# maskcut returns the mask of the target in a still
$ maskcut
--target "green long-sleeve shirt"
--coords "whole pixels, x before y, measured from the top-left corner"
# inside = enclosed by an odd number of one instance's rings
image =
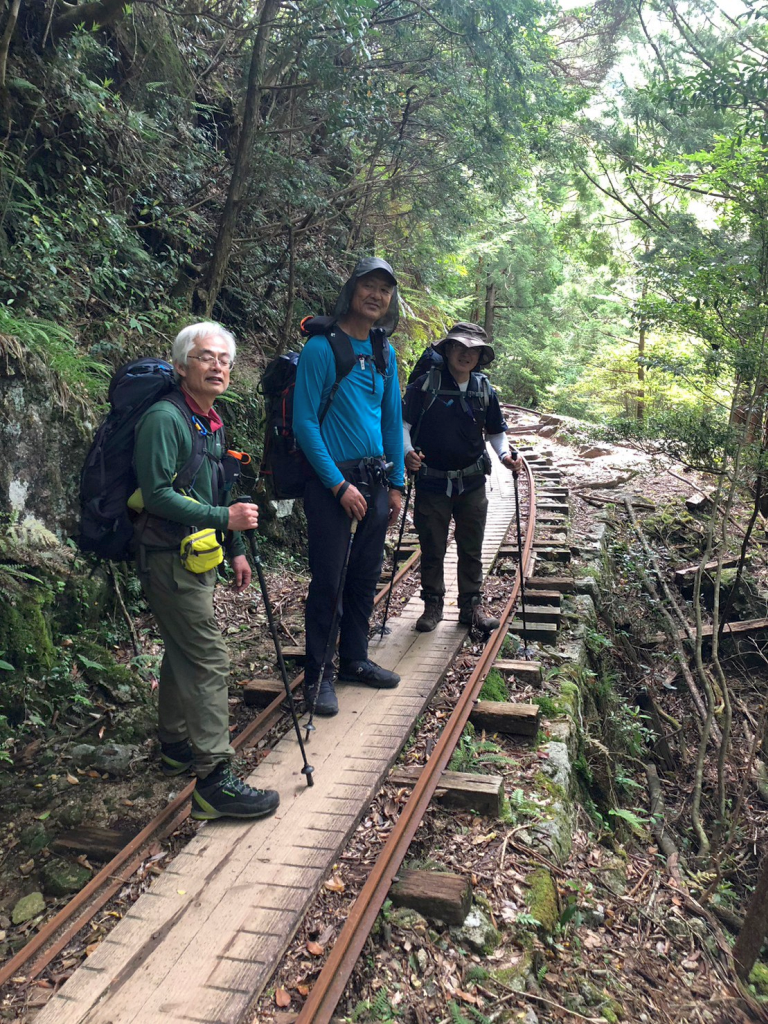
[[[173,489],[173,480],[192,455],[192,441],[190,428],[181,411],[170,402],[159,401],[144,414],[137,427],[134,452],[135,468],[144,506],[151,514],[198,529],[213,528],[225,534],[228,528],[228,511],[225,506],[213,505],[212,462],[206,458],[199,469],[193,486],[186,496]],[[221,439],[222,430],[208,433],[205,439],[206,450],[212,458],[219,460],[223,454]],[[228,550],[229,558],[246,553],[241,533],[234,533]]]

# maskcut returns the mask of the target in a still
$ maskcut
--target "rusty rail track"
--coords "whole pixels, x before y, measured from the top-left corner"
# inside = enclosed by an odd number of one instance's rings
[[[347,921],[310,993],[295,1024],[330,1024],[332,1016],[397,873],[439,783],[441,774],[445,769],[466,725],[485,678],[501,648],[520,593],[521,575],[519,571],[510,597],[504,610],[501,625],[485,648],[409,797],[386,844],[348,915]],[[526,460],[524,467],[529,488],[529,512],[521,562],[523,574],[529,573],[536,518],[536,498],[532,471]]]
[[[189,816],[191,795],[195,784],[192,780],[183,790],[74,896],[72,900],[44,925],[26,945],[0,968],[0,987],[22,972],[27,980],[38,976],[92,918],[129,880],[150,853],[150,848],[177,829]],[[246,748],[258,742],[284,717],[283,703],[286,697],[282,693],[259,713],[231,742],[235,749]],[[392,580],[374,596],[374,606],[384,600],[391,587],[398,585],[415,566],[420,556],[417,550],[403,563]],[[302,683],[304,676],[302,671],[290,682],[292,692]]]

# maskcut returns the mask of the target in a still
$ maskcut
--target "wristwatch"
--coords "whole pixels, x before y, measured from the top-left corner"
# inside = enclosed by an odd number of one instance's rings
[[[389,481],[388,482],[388,486],[390,490],[396,490],[404,494],[405,489],[404,485],[395,484]]]

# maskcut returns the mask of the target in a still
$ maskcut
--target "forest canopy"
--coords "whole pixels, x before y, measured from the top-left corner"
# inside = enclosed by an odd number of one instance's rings
[[[390,258],[403,282],[404,327],[396,341],[406,363],[454,317],[482,321],[498,350],[494,378],[508,399],[593,419],[647,420],[674,406],[696,418],[705,406],[727,416],[762,372],[766,279],[766,11],[754,2],[600,0],[577,8],[538,0],[296,2],[267,0],[251,5],[193,0],[176,4],[103,0],[79,4],[4,0],[0,44],[0,113],[5,141],[0,155],[0,309],[17,337],[27,321],[54,324],[70,336],[73,355],[113,366],[136,352],[166,350],[169,338],[189,317],[212,316],[226,324],[259,359],[294,345],[300,317],[324,309],[354,258],[370,251]]]

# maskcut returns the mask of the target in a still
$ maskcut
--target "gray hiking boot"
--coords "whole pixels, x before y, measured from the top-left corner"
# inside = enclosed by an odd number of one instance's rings
[[[480,596],[476,595],[471,598],[471,602],[463,602],[459,613],[459,623],[471,626],[479,632],[487,635],[500,627],[499,619],[488,615],[483,609]]]
[[[443,619],[443,606],[444,602],[442,597],[424,596],[424,610],[421,616],[417,621],[415,625],[416,630],[422,632],[429,632],[434,630],[439,622]]]

